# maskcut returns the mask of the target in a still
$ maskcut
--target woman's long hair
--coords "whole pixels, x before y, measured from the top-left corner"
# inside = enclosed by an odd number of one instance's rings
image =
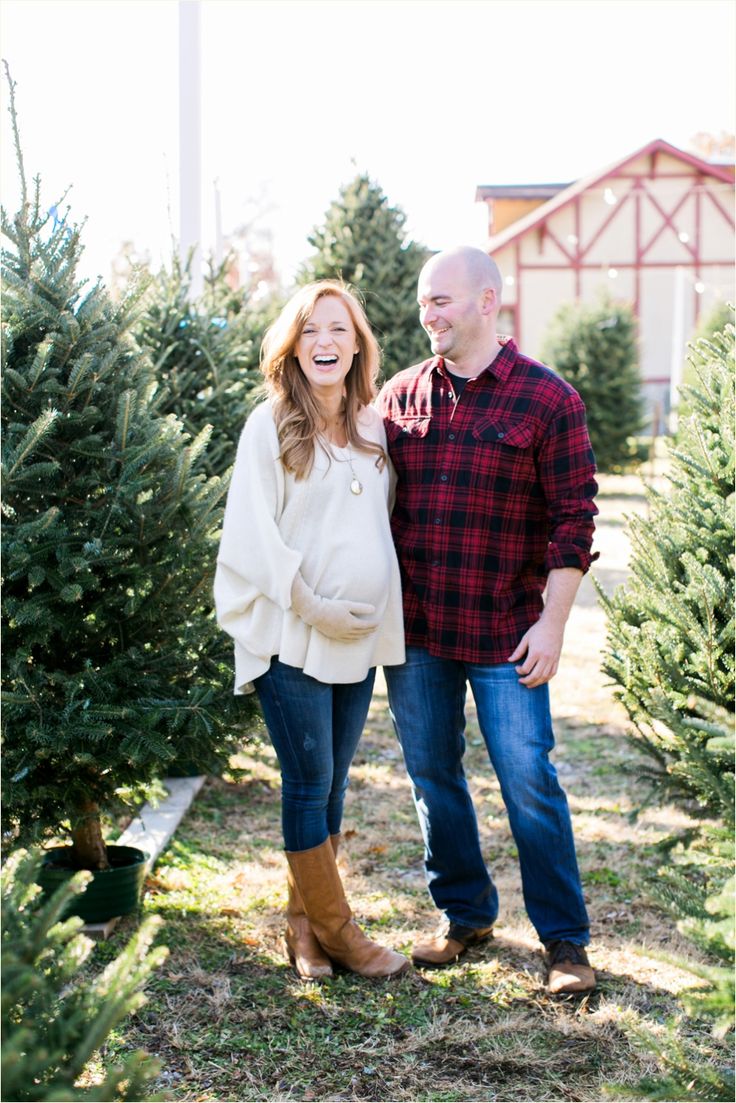
[[[356,333],[357,352],[344,382],[345,393],[343,413],[348,445],[360,451],[377,454],[376,464],[380,469],[386,461],[384,449],[377,443],[367,440],[360,434],[357,421],[360,408],[370,404],[376,393],[376,382],[380,365],[380,351],[361,304],[348,286],[337,280],[320,280],[302,287],[289,301],[266,333],[261,348],[261,368],[272,405],[281,448],[281,459],[284,467],[299,479],[306,477],[312,468],[316,443],[325,426],[324,413],[298,363],[295,350],[305,324],[320,298],[332,295],[340,298],[350,314]]]

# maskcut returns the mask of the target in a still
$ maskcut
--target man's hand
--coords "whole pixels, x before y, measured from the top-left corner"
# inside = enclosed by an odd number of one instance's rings
[[[540,619],[525,633],[514,652],[508,658],[508,662],[522,662],[515,668],[520,677],[520,684],[533,688],[548,683],[557,672],[563,643],[565,626],[582,577],[582,572],[576,568],[557,568],[550,571],[547,584],[545,607]]]
[[[520,676],[519,682],[530,689],[547,683],[557,673],[564,635],[564,625],[546,624],[543,617],[525,633],[516,649],[509,657],[508,662],[522,662],[514,668]]]

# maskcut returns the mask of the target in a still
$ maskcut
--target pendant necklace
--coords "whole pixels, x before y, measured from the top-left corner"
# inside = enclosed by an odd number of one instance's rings
[[[353,467],[352,454],[349,443],[348,444],[348,461],[352,477],[350,484],[350,490],[352,494],[357,496],[363,493],[363,487],[357,476]]]
[[[349,440],[346,441],[347,455],[347,461],[349,465],[351,474],[350,491],[353,495],[358,496],[362,494],[363,490],[363,486],[356,474],[353,464],[353,458]],[[326,437],[328,445],[336,443],[331,439],[328,431]]]

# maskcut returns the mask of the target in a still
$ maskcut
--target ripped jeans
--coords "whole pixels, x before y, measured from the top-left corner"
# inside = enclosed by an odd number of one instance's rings
[[[282,780],[282,829],[286,851],[303,851],[317,846],[340,830],[349,769],[363,730],[373,691],[375,669],[371,669],[365,679],[358,683],[331,685],[325,684],[274,658],[268,671],[254,681],[269,735],[279,761]]]

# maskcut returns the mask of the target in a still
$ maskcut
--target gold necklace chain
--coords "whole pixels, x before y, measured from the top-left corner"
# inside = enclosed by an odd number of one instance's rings
[[[348,441],[348,461],[352,475],[352,479],[350,485],[350,490],[352,494],[357,496],[363,493],[363,487],[355,472],[352,461],[352,452]]]
[[[323,436],[332,458],[338,462],[347,462],[351,473],[350,490],[353,495],[358,496],[363,493],[363,485],[358,478],[353,465],[353,455],[349,440],[347,442],[345,446],[339,445],[328,436],[326,431]],[[347,451],[347,461],[341,457],[335,456],[333,449],[338,448]]]

